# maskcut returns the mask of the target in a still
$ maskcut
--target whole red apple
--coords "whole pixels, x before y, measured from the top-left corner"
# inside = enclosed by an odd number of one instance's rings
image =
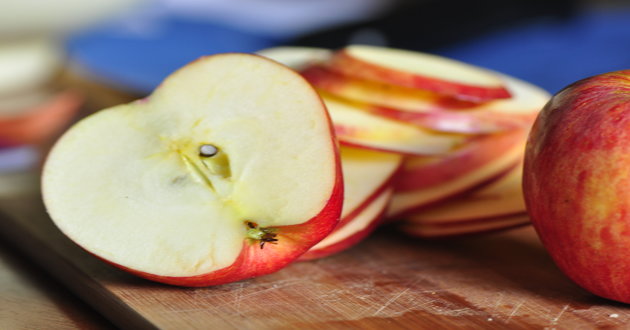
[[[560,269],[580,286],[597,295],[630,304],[630,69],[598,75],[579,81],[565,88],[553,97],[539,115],[530,134],[526,150],[523,187],[527,207],[533,223],[543,243]]]

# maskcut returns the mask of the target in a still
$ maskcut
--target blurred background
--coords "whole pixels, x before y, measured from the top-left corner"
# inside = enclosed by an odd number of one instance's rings
[[[498,0],[316,0],[306,1],[284,0],[100,0],[96,1],[66,0],[47,1],[29,0],[4,0],[0,5],[0,173],[32,166],[37,163],[38,145],[48,140],[81,111],[92,110],[127,100],[123,98],[102,99],[121,92],[136,98],[146,95],[170,72],[202,55],[224,52],[248,52],[279,45],[294,45],[339,48],[351,43],[369,44],[416,50],[439,54],[510,74],[536,84],[553,93],[575,80],[603,72],[630,68],[630,5],[629,1],[525,0],[502,1]],[[98,91],[90,90],[93,83],[98,84]]]

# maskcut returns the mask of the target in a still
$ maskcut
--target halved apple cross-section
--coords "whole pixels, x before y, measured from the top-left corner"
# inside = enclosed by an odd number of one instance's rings
[[[343,196],[343,188],[339,156],[329,117],[319,96],[301,76],[284,66],[256,55],[240,54],[221,54],[200,59],[174,73],[147,99],[105,110],[88,117],[69,130],[55,145],[45,165],[43,176],[43,195],[49,214],[61,230],[84,249],[113,264],[145,278],[176,285],[201,286],[220,284],[275,272],[290,263],[331,232],[339,220]]]

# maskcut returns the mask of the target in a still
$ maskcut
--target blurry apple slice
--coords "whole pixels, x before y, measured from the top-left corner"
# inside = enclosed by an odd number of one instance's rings
[[[459,99],[478,102],[496,99],[509,98],[510,94],[503,82],[497,75],[490,71],[454,60],[438,56],[404,50],[362,45],[351,45],[335,53],[331,60],[330,69],[351,77],[409,88],[426,90],[455,97]]]
[[[524,143],[527,137],[528,130],[521,130],[511,132],[475,137],[458,149],[444,156],[428,157],[408,157],[405,161],[402,168],[395,181],[396,192],[406,192],[429,188],[455,179],[478,169],[503,157],[511,157],[510,150]],[[519,157],[510,158],[515,164]]]
[[[0,146],[7,146],[38,143],[50,137],[67,125],[77,113],[80,107],[82,99],[75,91],[65,91],[52,96],[41,103],[19,111],[10,108],[0,109]],[[25,99],[21,104],[40,100],[40,96],[36,95],[33,100]]]
[[[96,113],[74,125],[54,146],[45,164],[42,181],[44,201],[51,218],[68,237],[85,249],[110,263],[141,277],[169,284],[188,286],[208,286],[236,281],[277,271],[293,261],[329,234],[339,221],[343,199],[343,186],[340,162],[333,131],[327,112],[319,96],[301,76],[284,66],[256,55],[232,53],[201,58],[170,75],[149,98]]]
[[[460,175],[451,178],[446,180],[442,180],[439,184],[428,186],[414,190],[396,192],[393,197],[388,212],[388,217],[392,218],[396,218],[444,200],[467,192],[474,188],[490,183],[504,175],[513,167],[517,165],[524,152],[525,140],[512,146],[509,150],[495,158],[490,159],[486,162],[470,171],[466,171]],[[462,168],[466,167],[465,163],[461,163]]]
[[[0,44],[0,96],[4,97],[16,93],[22,93],[27,90],[36,89],[48,83],[60,69],[63,63],[64,57],[63,51],[59,43],[52,38],[42,38],[20,39],[17,38],[13,41],[5,41]]]
[[[473,221],[466,223],[460,223],[448,225],[419,224],[411,223],[402,223],[399,228],[408,235],[421,238],[442,238],[486,233],[510,229],[517,227],[526,225],[531,223],[527,214],[519,214],[495,219],[480,221]]]
[[[344,219],[350,219],[360,212],[386,189],[390,186],[395,175],[400,168],[402,161],[402,156],[396,154],[380,152],[343,146],[340,149],[342,172],[343,170],[344,192],[345,196],[343,206],[342,219],[337,228],[341,227],[345,224]]]
[[[471,134],[492,133],[530,126],[536,115],[548,100],[550,96],[547,92],[537,87],[512,77],[499,74],[512,94],[512,98],[492,101],[479,104],[458,100],[425,90],[413,90],[380,83],[360,80],[333,72],[320,65],[315,65],[302,70],[302,75],[318,89],[339,97],[362,103],[364,110],[389,118],[406,122],[423,127],[439,131]]]
[[[330,50],[321,48],[303,47],[296,47],[287,46],[283,47],[275,47],[266,49],[256,52],[259,55],[272,59],[296,70],[300,70],[306,67],[327,61],[329,60],[332,54]]]
[[[346,250],[359,243],[377,228],[381,221],[384,213],[393,191],[392,189],[388,189],[382,192],[363,209],[360,213],[342,220],[346,225],[335,229],[332,233],[323,240],[314,246],[306,253],[299,260],[309,260],[322,258]]]
[[[526,212],[522,190],[522,172],[523,168],[522,164],[516,167],[504,176],[489,185],[458,198],[452,199],[427,208],[422,210],[416,214],[406,217],[406,221],[410,223],[427,224],[436,224],[459,223],[483,219],[488,219],[523,213]]]
[[[334,124],[337,137],[342,144],[369,149],[408,155],[438,155],[447,153],[470,138],[462,135],[436,133],[414,126],[394,121],[362,111],[352,104],[329,96],[323,95],[326,104]]]

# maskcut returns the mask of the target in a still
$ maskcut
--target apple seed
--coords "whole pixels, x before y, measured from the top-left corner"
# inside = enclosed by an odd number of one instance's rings
[[[218,148],[213,145],[209,144],[204,144],[200,146],[199,151],[199,155],[202,157],[210,157],[215,156],[218,152]]]

